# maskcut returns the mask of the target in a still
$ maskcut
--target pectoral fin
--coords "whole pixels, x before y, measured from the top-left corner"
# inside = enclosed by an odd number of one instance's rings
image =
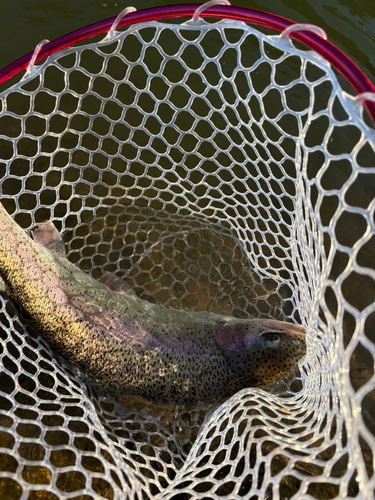
[[[45,221],[37,226],[33,231],[32,234],[33,239],[38,243],[48,249],[48,250],[61,257],[66,257],[65,245],[60,234],[56,228],[51,221]]]

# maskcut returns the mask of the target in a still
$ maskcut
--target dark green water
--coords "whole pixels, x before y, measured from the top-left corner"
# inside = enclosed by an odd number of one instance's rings
[[[126,2],[102,0],[0,0],[0,38],[1,42],[0,59],[0,68],[4,67],[30,51],[44,38],[51,40],[87,25],[115,16],[124,8],[131,5],[139,10],[147,8],[177,3],[172,1],[135,0]],[[267,11],[286,17],[296,22],[316,24],[325,30],[330,41],[336,45],[353,59],[373,82],[375,79],[375,2],[371,0],[271,0],[264,1],[255,0],[236,0],[233,5],[244,6]],[[196,3],[185,0],[180,3]]]

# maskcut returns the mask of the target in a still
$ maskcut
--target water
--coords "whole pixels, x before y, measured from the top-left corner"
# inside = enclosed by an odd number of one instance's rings
[[[11,2],[2,1],[0,7],[1,49],[0,54],[0,69],[31,51],[44,38],[51,40],[85,26],[117,15],[124,8],[132,4],[137,10],[176,3],[172,0],[135,0],[126,2],[102,0],[57,0],[46,2],[35,2],[35,0],[15,0]],[[275,0],[259,1],[237,0],[232,4],[268,11],[300,23],[308,23],[318,25],[326,31],[328,39],[353,59],[371,80],[375,81],[375,51],[373,50],[375,38],[375,3],[367,0],[299,0]],[[184,3],[196,3],[184,0]]]

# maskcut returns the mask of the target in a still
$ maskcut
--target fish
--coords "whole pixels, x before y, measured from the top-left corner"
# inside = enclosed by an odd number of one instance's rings
[[[68,260],[61,235],[50,220],[36,226],[31,237],[17,224],[0,203],[0,275],[4,283],[6,292],[21,313],[58,353],[77,364],[85,373],[117,394],[139,396],[156,402],[213,402],[222,400],[247,387],[267,385],[291,371],[306,352],[306,331],[302,326],[269,318],[252,318],[240,319],[229,316],[205,312],[194,312],[174,309],[140,299],[123,280],[111,273],[103,273],[101,280],[96,280]]]

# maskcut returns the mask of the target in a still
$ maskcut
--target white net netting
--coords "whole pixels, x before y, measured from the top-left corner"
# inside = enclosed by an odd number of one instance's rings
[[[114,272],[129,283],[140,297],[173,307],[230,314],[237,317],[268,316],[301,324],[307,328],[308,353],[295,373],[265,389],[246,388],[221,405],[158,405],[135,397],[119,399],[89,379],[78,368],[55,354],[2,293],[0,399],[0,498],[5,499],[132,499],[159,498],[181,500],[192,498],[372,498],[374,491],[374,362],[375,290],[374,251],[375,137],[362,116],[362,107],[343,91],[333,71],[322,58],[278,36],[269,36],[236,21],[199,22],[180,24],[153,22],[133,26],[109,39],[59,52],[1,94],[0,151],[1,202],[26,231],[45,219],[53,220],[63,235],[70,260],[98,279],[104,270]]]

